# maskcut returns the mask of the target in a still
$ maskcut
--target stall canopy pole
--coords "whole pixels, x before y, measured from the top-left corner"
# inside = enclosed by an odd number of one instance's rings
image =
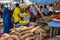
[[[40,12],[40,10],[36,4],[34,2],[34,5],[39,13],[40,13],[42,17],[45,21],[47,24],[48,24],[47,18],[46,20],[42,12]]]

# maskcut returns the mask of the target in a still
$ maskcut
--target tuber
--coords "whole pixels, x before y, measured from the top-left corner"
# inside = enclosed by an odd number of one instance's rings
[[[33,33],[28,33],[20,37],[20,39],[23,39],[28,37],[34,35]]]
[[[18,36],[14,35],[11,35],[11,39],[12,38],[15,40],[19,40]]]

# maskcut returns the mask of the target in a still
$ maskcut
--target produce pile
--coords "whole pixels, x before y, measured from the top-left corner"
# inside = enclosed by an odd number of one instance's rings
[[[11,32],[7,34],[8,33],[3,34],[1,38],[0,39],[1,40],[40,40],[40,36],[41,38],[40,33],[43,33],[41,34],[43,38],[46,36],[46,31],[38,26],[33,28],[32,27],[28,27],[22,26],[19,28],[13,28],[9,31]]]

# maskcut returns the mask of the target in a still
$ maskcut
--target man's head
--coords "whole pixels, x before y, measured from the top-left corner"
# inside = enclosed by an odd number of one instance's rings
[[[19,4],[17,3],[14,5],[17,7],[19,7]]]

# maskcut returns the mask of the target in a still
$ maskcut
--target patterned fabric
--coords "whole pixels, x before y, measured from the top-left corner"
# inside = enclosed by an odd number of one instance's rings
[[[14,10],[13,14],[13,18],[15,23],[20,21],[20,19],[18,15],[19,13],[20,15],[20,8],[16,7]]]
[[[13,26],[10,15],[8,12],[8,8],[4,8],[3,19],[4,29],[4,33],[8,33],[11,28],[13,28]]]
[[[49,25],[47,26],[52,27],[60,27],[60,22],[57,22],[53,21],[47,24]]]

